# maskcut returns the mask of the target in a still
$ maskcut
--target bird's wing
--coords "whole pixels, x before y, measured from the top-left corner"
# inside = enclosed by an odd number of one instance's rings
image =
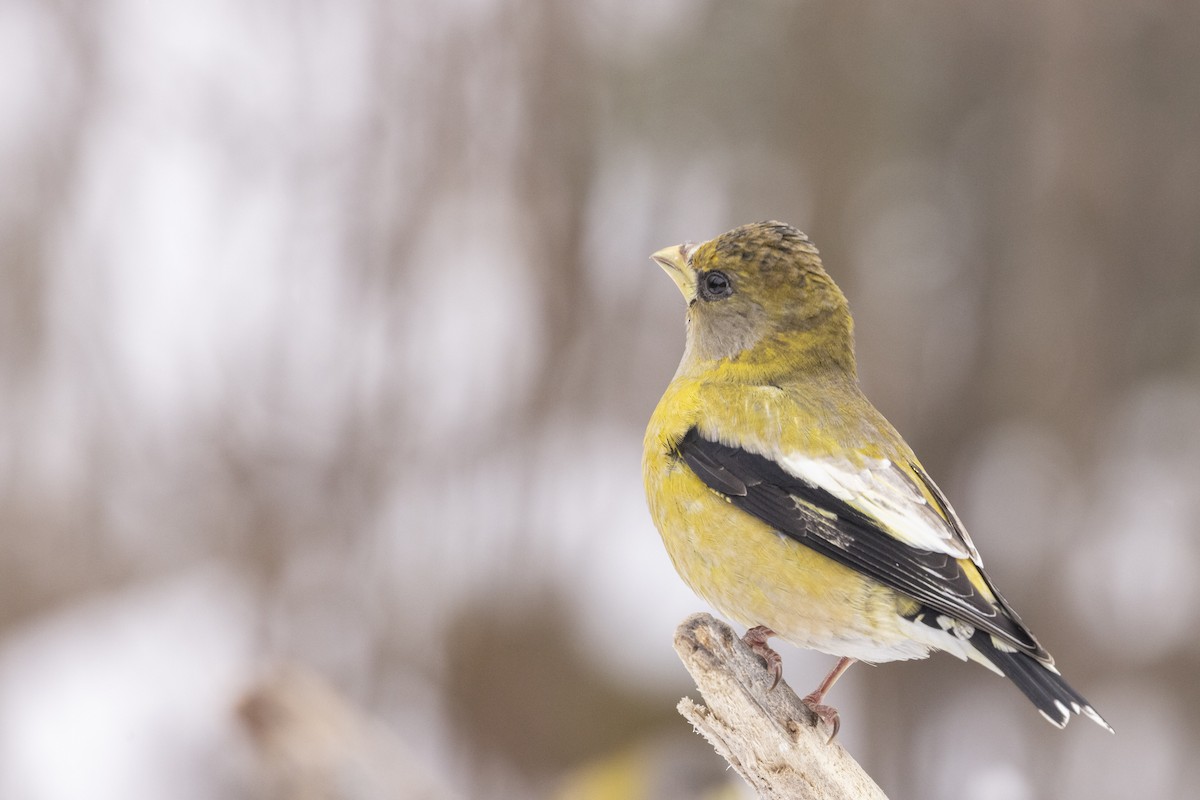
[[[692,427],[675,448],[678,455],[707,486],[727,498],[731,503],[796,541],[919,602],[931,610],[977,627],[1042,660],[1049,657],[998,594],[988,598],[972,581],[968,568],[983,576],[969,560],[978,558],[968,540],[925,502],[919,489],[901,473],[880,468],[856,474],[838,464],[794,457],[779,461],[707,438]]]
[[[822,487],[836,498],[873,520],[881,530],[915,548],[943,553],[959,558],[969,558],[978,566],[983,566],[978,553],[954,511],[936,485],[916,462],[897,463],[885,458],[869,459],[861,468],[847,461],[792,454],[780,459],[780,464],[789,472],[814,486]]]

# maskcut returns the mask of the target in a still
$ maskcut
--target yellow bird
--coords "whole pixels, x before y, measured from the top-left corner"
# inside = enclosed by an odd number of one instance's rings
[[[687,303],[687,341],[681,363],[652,416],[644,440],[643,474],[649,507],[674,566],[688,585],[717,610],[749,628],[745,639],[779,679],[781,658],[766,645],[769,636],[840,657],[838,664],[805,702],[837,733],[837,711],[821,702],[838,677],[856,660],[874,663],[921,658],[938,649],[979,663],[1010,679],[1051,723],[1061,728],[1077,713],[1113,730],[1060,675],[1051,658],[993,585],[961,521],[904,440],[862,393],[857,381],[852,320],[844,295],[824,270],[817,251],[805,234],[785,223],[765,222],[739,227],[703,244],[666,247],[652,257],[676,283]]]

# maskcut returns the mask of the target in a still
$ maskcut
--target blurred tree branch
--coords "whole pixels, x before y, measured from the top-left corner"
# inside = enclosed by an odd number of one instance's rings
[[[729,626],[704,613],[691,615],[677,628],[674,647],[695,681],[707,705],[698,705],[688,698],[681,699],[678,709],[762,798],[799,798],[809,800],[887,799],[882,791],[840,745],[828,742],[828,734],[784,681],[771,690],[769,674],[760,661]]]
[[[345,698],[316,674],[295,665],[279,669],[250,689],[237,706],[237,717],[257,751],[264,780],[264,796],[281,800],[389,800],[400,797],[416,800],[454,800],[457,796],[386,727]]]

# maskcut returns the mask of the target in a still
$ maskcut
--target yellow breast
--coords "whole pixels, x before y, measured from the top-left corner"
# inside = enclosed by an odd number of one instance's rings
[[[706,414],[720,398],[714,398],[708,388],[697,382],[677,379],[668,389],[652,417],[644,442],[643,473],[650,511],[675,568],[690,588],[720,612],[745,626],[764,625],[798,646],[875,661],[924,656],[926,648],[912,642],[900,629],[898,611],[912,603],[874,581],[811,550],[736,507],[706,486],[673,451],[673,447],[692,426],[706,427]],[[776,414],[750,414],[761,426],[779,424],[788,413],[778,408]],[[721,413],[729,412],[729,404],[722,404]]]

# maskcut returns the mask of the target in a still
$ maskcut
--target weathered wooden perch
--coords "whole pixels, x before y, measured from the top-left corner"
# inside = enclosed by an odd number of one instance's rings
[[[678,709],[762,798],[814,800],[887,800],[883,792],[839,744],[827,742],[830,734],[784,681],[770,690],[771,678],[760,660],[728,626],[705,613],[690,615],[677,629],[674,646],[707,705],[699,705],[685,697],[678,704]]]

